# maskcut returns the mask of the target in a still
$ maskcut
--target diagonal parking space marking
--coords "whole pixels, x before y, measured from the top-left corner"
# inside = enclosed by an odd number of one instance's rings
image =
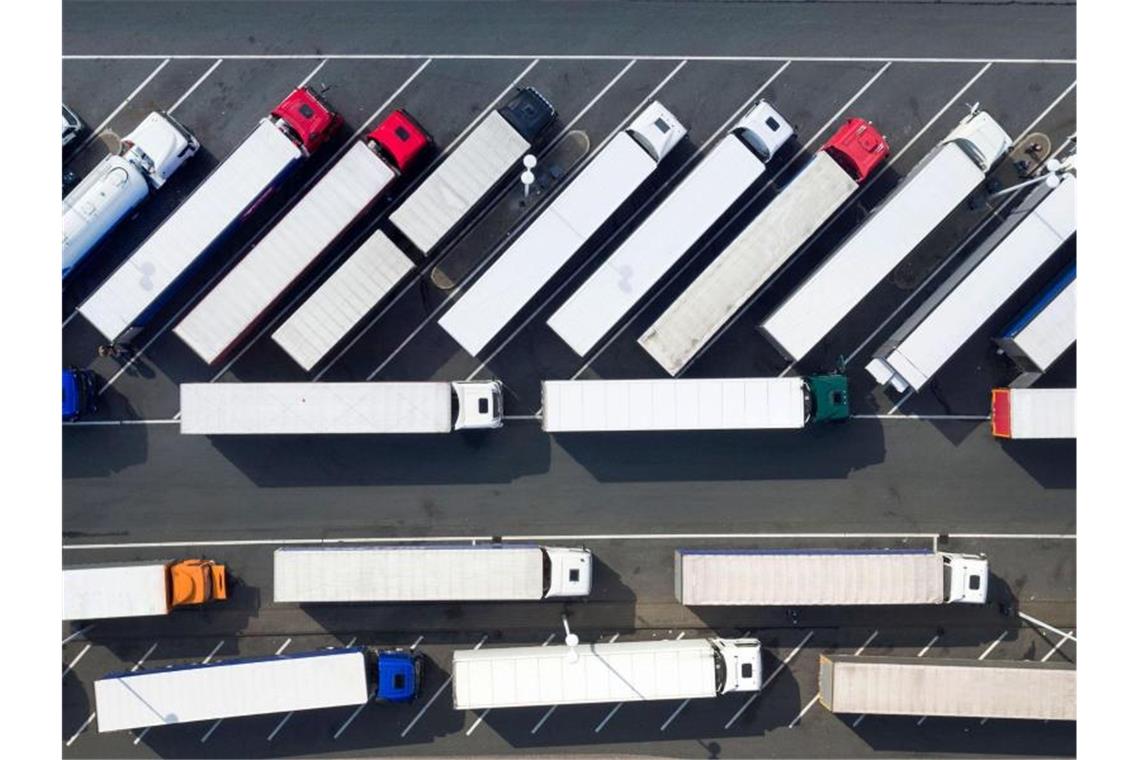
[[[918,653],[916,657],[921,658],[925,656],[941,636],[935,635]],[[858,716],[852,724],[852,728],[858,727],[867,716],[865,713]],[[925,717],[921,717],[917,723],[919,726],[925,719]]]
[[[557,704],[551,705],[544,715],[540,718],[532,728],[530,732],[531,735],[535,735],[542,727],[557,708]],[[609,640],[607,643],[613,643],[618,639],[620,635],[619,633],[615,633]]]
[[[64,669],[61,677],[66,678],[67,674],[73,670],[78,663],[87,653],[91,648],[93,644],[87,643],[79,653]]]
[[[491,708],[486,708],[479,714],[473,724],[465,733],[465,735],[470,736],[483,721],[486,716],[491,710]],[[555,636],[552,632],[540,646],[544,647],[548,646]]]
[[[942,64],[991,62],[1005,64],[1075,65],[1077,61],[1073,58],[1002,58],[901,56],[897,57],[869,56],[776,56],[754,55],[638,55],[637,59],[649,61],[676,61],[683,57],[694,62],[776,62],[789,59],[795,62],[824,63],[882,63],[886,62]],[[532,53],[364,53],[323,55],[314,53],[246,54],[223,55],[233,60],[313,60],[325,57],[337,60],[402,60],[432,57],[442,60],[523,60],[536,56],[546,59],[568,61],[624,61],[635,57],[627,54],[538,54]],[[154,60],[166,57],[172,60],[190,60],[215,58],[218,54],[63,54],[62,60]]]
[[[788,724],[788,728],[793,728],[798,725],[806,714],[820,699],[820,695],[817,689],[815,696],[806,704],[792,721]],[[875,630],[855,652],[853,656],[857,657],[861,655],[865,650],[878,635],[879,631]]]
[[[95,627],[95,624],[90,624],[75,631],[62,640],[62,645],[65,645],[71,641],[88,632]]]
[[[1046,662],[1060,649],[1063,644],[1070,640],[1073,640],[1073,635],[1074,631],[1069,631],[1057,641],[1049,651],[1042,657],[1041,662]]]
[[[1033,625],[1044,629],[1054,633],[1060,636],[1066,636],[1067,634],[1062,630],[1029,615],[1023,612],[1019,611],[1018,616]],[[1068,635],[1069,639],[1076,643],[1076,636]]]
[[[65,742],[65,746],[70,747],[79,736],[96,718],[96,713],[92,712],[84,722],[79,727],[73,735]]]
[[[214,722],[204,735],[200,738],[200,743],[206,743],[212,735],[224,720],[220,718]],[[291,636],[284,641],[276,651],[274,655],[280,655],[289,645],[292,641]],[[219,644],[203,664],[210,659],[220,646],[220,642]]]
[[[797,646],[783,659],[779,665],[763,682],[755,694],[751,695],[726,723],[724,727],[727,730],[736,722],[750,705],[760,696],[763,691],[787,666],[790,661],[797,655],[813,636],[814,631],[809,631]]]
[[[202,660],[201,664],[208,664],[221,648],[224,643],[224,639],[219,641],[207,656]],[[133,741],[133,745],[138,745],[149,731],[151,727],[146,727],[137,735]],[[201,740],[204,742],[208,735]],[[221,723],[220,719],[217,723]],[[212,733],[213,729],[212,730],[208,733]]]
[[[167,109],[167,114],[172,114],[195,91],[223,62],[223,58],[219,58]]]
[[[99,125],[91,130],[89,135],[69,154],[64,166],[69,164],[87,147],[98,137],[107,126],[154,78],[170,62],[171,58],[166,58],[134,89],[127,96]]]
[[[618,702],[598,725],[595,729],[595,733],[599,733],[618,711],[625,702]],[[665,723],[661,729],[663,731],[689,701],[687,698],[671,717]],[[676,641],[684,638],[685,632],[681,632],[676,638]],[[618,636],[615,634],[614,639]]]
[[[329,59],[326,57],[299,83],[297,87],[300,88],[305,87],[320,70],[328,63]]]
[[[400,735],[403,739],[418,722],[431,706],[451,683],[453,678],[453,674],[449,674],[447,678],[431,698],[402,731]],[[478,650],[489,637],[485,634],[473,648],[473,650]]]
[[[986,648],[977,659],[979,661],[984,660],[1005,638],[1007,634],[1007,631],[1002,631],[998,637],[992,642]],[[929,716],[922,715],[916,722],[916,726],[922,726]],[[980,723],[984,724],[987,720],[983,718]]]
[[[1077,81],[1075,79],[1063,92],[1042,111],[1040,115],[1013,140],[1013,145],[1017,145],[1030,133],[1032,129],[1052,111],[1077,85]]]

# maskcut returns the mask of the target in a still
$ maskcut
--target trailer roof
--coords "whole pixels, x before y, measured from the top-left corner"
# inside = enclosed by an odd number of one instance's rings
[[[63,573],[63,620],[83,620],[154,615],[163,615],[169,612],[167,581],[167,562],[161,561],[107,566],[65,567]]]
[[[1017,439],[1060,439],[1076,437],[1076,389],[1015,388],[1011,389],[994,389],[993,394],[992,430],[995,436]]]
[[[1044,371],[1076,341],[1075,313],[1076,309],[1076,286],[1074,278],[1059,292],[1013,337],[1012,341],[1017,347],[1040,371]]]

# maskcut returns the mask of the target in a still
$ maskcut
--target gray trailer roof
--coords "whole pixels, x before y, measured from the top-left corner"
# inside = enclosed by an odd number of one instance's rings
[[[83,620],[158,615],[168,614],[168,561],[154,561],[116,565],[63,568],[63,620]]]

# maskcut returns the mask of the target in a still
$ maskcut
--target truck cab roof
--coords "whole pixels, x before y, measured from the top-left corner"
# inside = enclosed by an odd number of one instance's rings
[[[432,142],[430,135],[405,111],[401,109],[390,113],[366,138],[370,143],[375,143],[389,161],[401,172],[406,171],[419,157]]]
[[[872,122],[861,118],[850,118],[840,128],[822,147],[821,151],[826,152],[858,182],[862,183],[889,155],[889,147],[885,138]]]
[[[794,134],[794,129],[774,107],[765,100],[760,100],[747,111],[731,130],[735,134],[757,153],[762,161],[767,162]]]
[[[976,105],[971,111],[940,144],[955,143],[977,164],[981,171],[986,172],[1009,150],[1012,144],[1011,138],[988,112],[978,110]]]
[[[329,107],[314,90],[307,86],[296,89],[271,111],[271,117],[282,120],[292,131],[294,139],[306,150],[311,153],[323,145],[340,126],[343,118]]]
[[[535,89],[530,87],[519,90],[505,106],[499,109],[499,114],[529,143],[533,144],[544,130],[553,122],[556,116],[556,111],[551,103]]]
[[[454,430],[473,429],[498,428],[502,426],[502,405],[501,386],[498,381],[452,381],[452,388],[458,406],[454,426]]]
[[[670,112],[658,101],[654,101],[645,108],[630,124],[625,130],[658,164],[685,137],[687,130],[674,115]]]
[[[196,138],[184,127],[164,112],[152,112],[130,133],[123,139],[120,154],[132,161],[146,174],[151,184],[156,188],[161,187],[165,182],[185,161],[196,153],[200,146]]]
[[[383,651],[377,655],[377,671],[378,679],[375,697],[378,701],[405,703],[412,702],[418,693],[422,666],[422,662],[418,656],[405,651]]]

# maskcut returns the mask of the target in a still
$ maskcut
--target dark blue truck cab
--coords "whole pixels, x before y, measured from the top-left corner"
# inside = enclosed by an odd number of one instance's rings
[[[398,703],[411,703],[418,694],[422,679],[423,661],[419,654],[402,650],[379,651],[376,658],[377,686],[375,690],[375,701]]]
[[[74,421],[84,414],[95,411],[97,394],[95,388],[95,382],[96,376],[92,370],[72,367],[62,370],[62,420],[67,421]]]

